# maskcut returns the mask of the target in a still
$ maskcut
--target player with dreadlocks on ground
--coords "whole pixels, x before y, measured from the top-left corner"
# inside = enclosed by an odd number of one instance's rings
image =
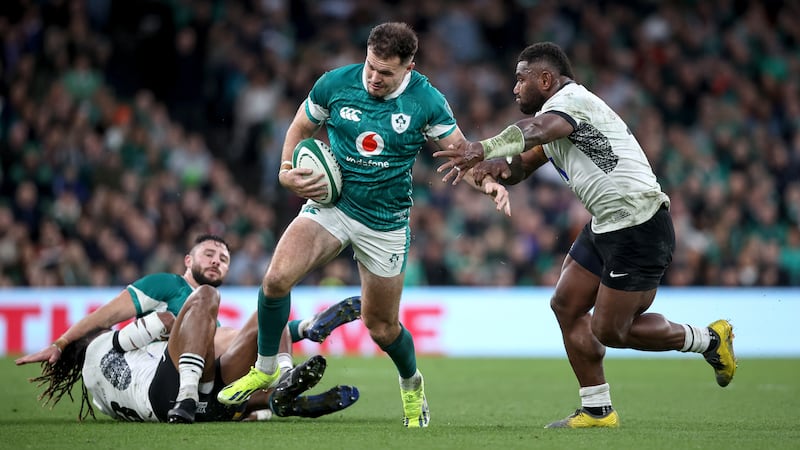
[[[89,398],[90,392],[95,404],[102,412],[118,420],[131,421],[158,421],[174,423],[191,423],[195,421],[221,421],[240,420],[259,410],[252,417],[286,416],[317,417],[344,409],[353,404],[359,397],[359,391],[353,386],[337,386],[321,394],[306,396],[299,395],[319,383],[326,367],[326,360],[319,354],[284,373],[279,384],[271,391],[260,391],[250,397],[249,401],[237,407],[222,405],[216,401],[216,393],[229,381],[245,374],[256,353],[257,319],[255,313],[218,359],[210,358],[215,364],[196,365],[194,370],[213,376],[214,388],[209,394],[200,394],[197,403],[191,397],[176,403],[172,402],[179,390],[179,375],[174,355],[192,354],[203,348],[200,354],[213,355],[219,296],[217,290],[210,286],[201,286],[187,300],[176,319],[170,312],[156,312],[130,323],[120,331],[96,329],[67,345],[55,363],[42,362],[43,374],[31,380],[46,388],[39,398],[47,405],[54,406],[67,394],[74,402],[71,391],[77,381],[82,379],[80,421],[95,414]],[[131,341],[120,342],[120,336],[131,332],[143,339],[137,343],[143,347],[123,350]],[[289,351],[289,339],[283,339],[282,350]],[[167,333],[170,337],[166,342],[159,338]]]
[[[157,404],[140,406],[146,416],[153,410],[165,413],[158,420],[167,420],[166,415],[174,400],[175,407],[170,413],[170,419],[178,422],[191,421],[198,406],[199,395],[211,392],[215,379],[234,380],[241,374],[238,362],[232,364],[228,359],[235,357],[254,355],[258,323],[254,317],[241,332],[228,327],[219,327],[216,319],[220,295],[215,288],[221,285],[228,271],[230,256],[227,244],[221,237],[206,234],[197,237],[191,250],[184,258],[185,270],[183,274],[161,273],[150,274],[130,284],[113,299],[74,324],[51,345],[16,360],[17,365],[38,362],[54,365],[61,359],[74,342],[132,318],[136,318],[135,327],[125,327],[117,333],[101,336],[91,345],[99,349],[99,343],[108,344],[96,353],[109,356],[106,360],[98,360],[94,366],[106,365],[102,374],[91,373],[99,380],[108,379],[109,383],[101,393],[127,387],[113,383],[112,376],[117,369],[126,374],[142,369],[140,364],[154,371],[145,355],[128,351],[144,347],[156,339],[164,340],[175,317],[191,304],[198,303],[205,306],[195,310],[203,310],[214,317],[212,323],[202,322],[205,327],[202,332],[193,327],[182,331],[192,330],[185,343],[168,347],[171,358],[165,358],[166,367],[158,367],[159,374],[144,372],[146,376],[163,376],[166,370],[178,378],[177,396],[168,392],[153,393],[145,392],[140,397],[132,396],[129,402],[146,401],[152,393]],[[291,321],[288,326],[292,340],[310,339],[321,343],[333,329],[360,316],[360,297],[353,297],[344,300],[307,319]],[[290,344],[281,343],[281,372],[292,367]],[[221,355],[220,373],[215,378],[214,365],[205,361],[214,361],[216,355]],[[197,344],[200,334],[218,347]],[[148,349],[151,354],[161,355],[165,349]],[[98,356],[90,350],[86,360]],[[283,339],[289,342],[289,333],[285,330]],[[172,314],[153,314],[154,311],[165,311]],[[54,369],[53,374],[60,374],[62,369]],[[78,364],[73,361],[65,370]],[[111,345],[117,353],[110,353]],[[84,382],[89,377],[84,373]],[[87,362],[86,367],[93,367]]]

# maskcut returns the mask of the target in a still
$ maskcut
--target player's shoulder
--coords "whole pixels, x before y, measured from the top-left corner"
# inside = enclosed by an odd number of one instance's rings
[[[149,274],[131,283],[134,287],[144,290],[149,290],[155,288],[177,288],[179,289],[188,286],[188,283],[183,276],[177,274],[164,272]]]
[[[438,92],[438,90],[431,82],[427,76],[415,70],[411,70],[411,78],[408,85],[408,90],[414,90],[425,91],[430,90]]]
[[[428,77],[416,71],[412,71],[410,80],[401,95],[406,99],[413,98],[420,107],[438,109],[446,104],[445,96],[429,81]]]

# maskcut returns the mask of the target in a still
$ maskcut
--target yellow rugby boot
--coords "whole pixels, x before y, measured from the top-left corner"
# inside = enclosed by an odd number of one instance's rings
[[[717,320],[708,326],[712,333],[716,334],[718,338],[717,345],[703,353],[706,360],[714,369],[718,385],[725,388],[732,380],[736,371],[738,364],[734,354],[733,343],[734,334],[732,330],[732,325],[726,320]]]
[[[280,370],[276,370],[273,374],[267,374],[251,366],[249,373],[223,388],[217,395],[217,400],[221,403],[227,405],[238,405],[244,403],[256,390],[265,390],[277,384],[281,374]]]
[[[403,420],[403,425],[408,428],[423,428],[428,426],[430,418],[429,410],[424,390],[424,381],[422,378],[419,385],[416,389],[406,390],[401,388],[401,396],[403,404],[404,417]]]
[[[587,428],[598,427],[615,428],[619,427],[620,422],[619,417],[616,411],[612,409],[606,414],[602,416],[595,416],[585,409],[581,408],[576,410],[573,414],[561,420],[549,424],[544,428]]]

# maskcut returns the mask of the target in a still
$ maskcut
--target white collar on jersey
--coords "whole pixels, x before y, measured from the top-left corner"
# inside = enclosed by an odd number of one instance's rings
[[[405,76],[403,80],[397,89],[391,93],[383,97],[384,100],[390,100],[398,97],[404,92],[408,85],[410,81],[411,75],[411,70]],[[362,70],[362,82],[364,89],[368,91],[367,87],[366,64]]]

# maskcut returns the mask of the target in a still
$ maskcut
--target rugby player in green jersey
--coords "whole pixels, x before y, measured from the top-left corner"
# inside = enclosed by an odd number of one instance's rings
[[[308,96],[298,109],[285,137],[279,181],[286,188],[308,201],[280,238],[258,293],[259,339],[257,361],[249,374],[223,389],[218,397],[221,402],[232,404],[246,399],[248,394],[272,385],[278,380],[278,345],[290,311],[291,288],[312,270],[334,258],[347,246],[351,246],[357,261],[361,285],[362,320],[374,342],[391,358],[399,374],[404,427],[427,427],[430,419],[422,374],[418,371],[413,338],[399,321],[399,308],[410,240],[409,217],[412,201],[412,167],[419,151],[429,139],[442,148],[464,139],[445,98],[423,75],[414,70],[418,40],[414,31],[405,23],[389,22],[374,27],[368,37],[365,63],[342,66],[327,72],[316,81]],[[343,184],[340,198],[333,205],[323,205],[313,200],[323,198],[326,189],[320,177],[310,177],[311,169],[293,168],[290,161],[294,148],[301,140],[314,136],[322,125],[326,126],[330,146],[341,168]]]

